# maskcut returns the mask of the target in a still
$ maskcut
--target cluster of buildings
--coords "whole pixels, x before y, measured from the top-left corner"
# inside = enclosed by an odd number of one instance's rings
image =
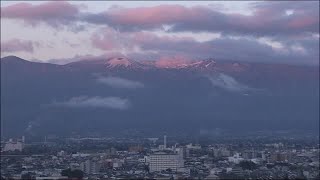
[[[100,141],[95,143],[93,139],[85,139],[92,142],[92,149],[88,149],[74,152],[75,147],[83,146],[84,143],[78,141],[75,143],[69,142],[60,146],[57,144],[50,144],[50,149],[56,150],[54,155],[51,152],[39,154],[33,153],[25,154],[24,148],[28,149],[27,145],[21,147],[14,145],[12,139],[5,143],[1,153],[1,175],[5,178],[21,178],[24,174],[29,173],[38,179],[59,179],[68,178],[62,176],[61,172],[66,169],[79,170],[83,173],[85,179],[105,179],[152,178],[177,179],[181,178],[202,179],[233,179],[237,178],[266,179],[294,179],[298,178],[307,179],[315,179],[319,178],[319,144],[310,145],[306,145],[301,142],[294,142],[290,144],[276,143],[272,144],[262,143],[244,146],[232,143],[221,143],[197,145],[189,144],[182,145],[177,142],[172,141],[168,147],[167,137],[164,136],[163,141],[156,138],[147,139],[144,143],[131,144],[132,140],[128,141],[124,139],[114,141],[111,147],[104,149],[95,149],[93,148],[104,143]],[[24,137],[18,141],[24,144]],[[121,147],[115,148],[122,141]],[[71,149],[64,149],[61,147],[68,147]],[[15,155],[11,152],[20,152]],[[125,146],[127,141],[131,143]],[[27,152],[33,152],[29,149]]]
[[[1,146],[2,150],[2,151],[6,152],[13,151],[20,151],[20,153],[23,149],[25,144],[25,138],[23,135],[21,139],[16,139],[15,141],[12,139],[8,139],[10,140],[3,144],[4,147]]]

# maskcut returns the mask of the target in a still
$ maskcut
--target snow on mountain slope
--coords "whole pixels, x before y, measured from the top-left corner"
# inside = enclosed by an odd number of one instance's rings
[[[117,58],[112,58],[108,60],[107,61],[107,67],[114,67],[123,66],[127,67],[133,64],[129,59],[122,57],[115,57]]]
[[[107,61],[105,63],[107,69],[147,69],[150,67],[146,64],[144,64],[140,62],[129,59],[125,57],[112,57],[114,58],[107,59]]]

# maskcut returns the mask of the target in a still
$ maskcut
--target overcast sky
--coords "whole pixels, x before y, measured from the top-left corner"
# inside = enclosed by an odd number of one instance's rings
[[[177,1],[132,1],[110,2],[67,1],[53,2],[37,1],[33,2],[27,1],[1,1],[1,56],[14,55],[30,60],[51,61],[62,63],[75,60],[96,57],[106,57],[120,55],[139,60],[155,60],[163,58],[172,59],[182,58],[191,59],[202,59],[209,58],[245,61],[312,65],[319,65],[319,1],[294,2],[276,1],[266,2],[242,1],[238,2],[226,1],[181,2]]]

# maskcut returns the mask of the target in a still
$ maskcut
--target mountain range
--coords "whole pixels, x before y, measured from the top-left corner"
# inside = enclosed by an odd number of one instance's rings
[[[1,130],[3,136],[20,136],[26,134],[37,136],[51,134],[65,136],[76,134],[88,135],[94,133],[98,134],[115,133],[122,130],[131,129],[154,131],[182,131],[186,132],[204,129],[208,130],[218,128],[236,131],[273,130],[293,129],[319,131],[319,67],[313,66],[299,66],[280,64],[273,64],[227,61],[217,61],[213,59],[209,59],[194,61],[135,61],[125,57],[113,57],[95,60],[84,60],[61,65],[28,61],[15,56],[1,57]]]

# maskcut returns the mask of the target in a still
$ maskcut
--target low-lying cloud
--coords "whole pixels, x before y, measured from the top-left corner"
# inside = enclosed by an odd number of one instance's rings
[[[135,81],[118,77],[113,77],[111,76],[107,77],[99,76],[96,81],[99,83],[107,85],[115,88],[119,88],[132,89],[143,88],[144,86],[144,84],[138,81]]]
[[[208,76],[209,79],[213,86],[216,87],[224,89],[231,92],[243,92],[255,90],[254,88],[250,88],[250,87],[237,81],[232,77],[222,73],[221,73],[216,76]]]
[[[54,102],[50,105],[55,106],[59,106],[73,108],[100,108],[113,109],[124,110],[129,108],[130,104],[129,100],[117,97],[102,97],[96,96],[94,97],[80,96],[78,97],[74,97],[66,101],[60,102]]]
[[[16,39],[12,39],[10,40],[5,42],[1,42],[1,52],[17,52],[22,51],[29,52],[33,52],[34,50],[33,46],[33,42],[32,41]]]

